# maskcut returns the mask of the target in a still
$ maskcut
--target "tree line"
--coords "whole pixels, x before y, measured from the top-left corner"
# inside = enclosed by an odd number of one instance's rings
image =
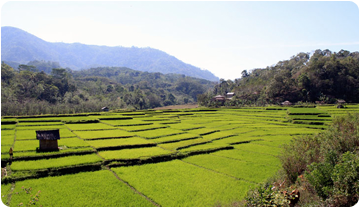
[[[211,90],[198,96],[199,103],[204,106],[213,106],[218,104],[210,100],[216,95],[226,95],[227,92],[235,92],[236,97],[230,101],[224,104],[233,106],[252,105],[279,104],[284,101],[287,100],[293,103],[302,102],[313,102],[333,103],[338,99],[344,99],[346,102],[359,103],[359,52],[351,52],[344,50],[337,52],[332,52],[329,50],[316,50],[312,55],[302,52],[292,57],[288,60],[280,61],[275,65],[260,69],[254,69],[249,72],[245,70],[242,71],[242,77],[233,81],[221,79],[219,83]]]
[[[214,83],[206,80],[189,77],[183,75],[154,73],[142,72],[122,67],[101,67],[78,71],[72,71],[71,69],[57,68],[48,69],[58,64],[49,62],[38,62],[34,61],[26,65],[19,65],[16,70],[3,62],[1,65],[1,77],[2,81],[1,96],[1,115],[26,115],[49,114],[79,113],[84,112],[94,112],[98,111],[105,106],[111,109],[146,109],[170,105],[192,103],[197,101],[197,95],[205,92],[213,87]],[[38,70],[43,66],[42,70]]]

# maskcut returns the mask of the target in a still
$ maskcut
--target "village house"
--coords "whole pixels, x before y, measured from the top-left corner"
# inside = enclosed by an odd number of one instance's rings
[[[289,101],[285,101],[280,104],[283,105],[288,106],[293,104]]]
[[[215,96],[210,100],[213,101],[220,102],[222,106],[226,100],[225,96],[219,95],[216,96]]]
[[[36,133],[36,137],[38,141],[39,139],[39,150],[42,151],[51,151],[58,150],[58,141],[56,141],[60,139],[59,129],[55,129],[57,130],[37,130]]]
[[[224,101],[227,99],[225,97],[221,95],[218,95],[214,97],[213,96],[212,101]]]
[[[229,100],[230,100],[234,97],[235,93],[233,92],[228,92],[226,95],[226,99]]]
[[[338,99],[337,102],[338,106],[337,104],[337,108],[344,108],[344,106],[346,102],[346,101],[342,99]]]
[[[339,104],[345,104],[346,102],[346,101],[342,99],[338,99],[337,102]]]

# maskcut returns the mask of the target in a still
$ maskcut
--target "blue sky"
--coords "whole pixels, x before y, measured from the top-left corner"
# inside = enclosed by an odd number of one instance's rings
[[[184,62],[210,71],[220,78],[233,79],[241,77],[241,71],[262,68],[275,64],[279,61],[286,60],[300,52],[309,52],[319,49],[328,49],[336,53],[342,49],[352,51],[359,51],[359,10],[357,5],[350,1],[267,1],[257,2],[235,1],[160,1],[152,2],[148,1],[140,2],[112,1],[105,2],[89,1],[8,1],[1,6],[1,25],[17,27],[26,31],[46,41],[72,43],[76,42],[93,45],[150,47],[158,49],[176,57]]]

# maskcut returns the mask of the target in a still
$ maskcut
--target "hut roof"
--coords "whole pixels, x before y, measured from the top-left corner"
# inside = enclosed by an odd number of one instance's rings
[[[215,96],[210,100],[215,101],[224,101],[227,99],[225,97],[221,95],[216,95],[218,96]]]
[[[225,97],[221,95],[218,95],[214,97],[213,96],[212,100],[225,101],[226,98]]]
[[[58,140],[60,139],[59,130],[60,129],[55,129],[57,130],[37,130],[36,132],[36,136],[38,140]]]
[[[100,109],[103,111],[109,111],[109,108],[108,107],[104,107]]]
[[[221,95],[217,95],[217,96],[214,97],[216,98],[223,98],[225,97]]]
[[[289,105],[293,104],[289,101],[285,101],[280,104],[284,105]]]

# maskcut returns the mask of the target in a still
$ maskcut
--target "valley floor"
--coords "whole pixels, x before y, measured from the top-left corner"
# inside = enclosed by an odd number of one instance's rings
[[[206,109],[200,108],[171,110],[161,109],[143,111],[111,113],[111,112],[90,114],[2,118],[1,133],[1,151],[2,173],[1,195],[3,203],[9,206],[33,205],[38,206],[94,207],[161,206],[169,207],[184,206],[200,207],[207,206],[230,205],[235,201],[242,201],[250,188],[272,176],[280,169],[280,162],[277,156],[281,153],[283,144],[288,143],[294,136],[318,133],[327,128],[334,116],[359,111],[359,105],[349,106],[345,109],[337,109],[333,105],[313,108],[279,108],[275,107],[263,108],[259,107],[235,109]],[[40,152],[36,150],[39,145],[35,130],[60,129],[59,151],[51,152]],[[12,146],[13,158],[9,157],[9,150]]]

